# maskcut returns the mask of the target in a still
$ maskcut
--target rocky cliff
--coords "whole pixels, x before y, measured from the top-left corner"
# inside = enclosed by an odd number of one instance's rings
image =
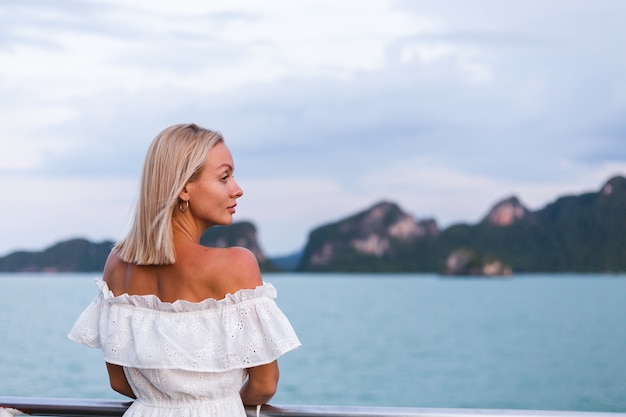
[[[393,270],[404,255],[404,248],[417,240],[437,236],[440,232],[435,221],[431,219],[419,221],[412,216],[402,211],[395,203],[381,202],[368,209],[339,222],[317,228],[311,232],[298,269],[305,271],[382,271]]]
[[[257,259],[262,270],[267,272],[279,270],[269,259],[268,259],[258,243],[257,232],[256,228],[252,222],[237,222],[227,226],[216,226],[208,229],[201,238],[200,243],[205,246],[212,247],[218,247],[222,248],[235,246],[244,247],[253,252]]]
[[[503,200],[495,205],[484,218],[482,222],[498,226],[509,226],[518,221],[527,217],[530,212],[525,206],[523,206],[517,197],[513,196]]]
[[[458,274],[508,275],[511,271],[520,272],[622,272],[626,270],[626,179],[618,175],[604,184],[599,191],[572,196],[563,196],[540,210],[530,211],[515,197],[509,197],[494,205],[482,221],[475,225],[458,224],[440,231],[433,220],[418,221],[393,203],[383,202],[355,215],[331,224],[319,227],[311,232],[298,271],[359,272],[434,272]]]

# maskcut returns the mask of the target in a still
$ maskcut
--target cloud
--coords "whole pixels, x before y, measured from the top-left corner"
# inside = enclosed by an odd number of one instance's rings
[[[513,3],[484,0],[468,4],[449,1],[293,2],[273,0],[259,4],[243,1],[221,3],[184,0],[173,3],[147,1],[47,1],[25,0],[4,2],[0,23],[0,173],[4,194],[21,203],[2,210],[4,237],[0,251],[17,246],[36,246],[73,233],[118,238],[120,222],[133,202],[134,189],[148,144],[161,129],[173,123],[194,122],[223,132],[237,164],[237,177],[246,191],[238,216],[256,221],[262,243],[270,254],[299,249],[311,228],[353,213],[383,199],[393,200],[418,217],[435,217],[441,225],[478,219],[498,200],[514,193],[532,208],[538,208],[562,193],[595,190],[612,175],[626,172],[625,114],[626,110],[626,57],[615,52],[624,49],[626,4],[620,1],[560,0],[547,3],[534,0]]]

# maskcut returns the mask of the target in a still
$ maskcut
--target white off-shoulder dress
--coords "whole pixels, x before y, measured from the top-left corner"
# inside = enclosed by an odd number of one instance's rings
[[[255,289],[243,289],[222,299],[207,299],[197,303],[181,300],[170,303],[164,302],[154,295],[114,295],[103,280],[97,279],[99,293],[79,317],[68,335],[70,339],[82,344],[102,350],[105,361],[123,366],[125,374],[137,398],[126,412],[124,417],[173,417],[246,416],[239,392],[246,376],[246,368],[269,363],[285,353],[300,346],[300,342],[289,321],[276,304],[276,289],[267,281]]]

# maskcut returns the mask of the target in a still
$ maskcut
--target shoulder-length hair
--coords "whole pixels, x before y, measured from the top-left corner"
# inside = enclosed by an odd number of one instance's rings
[[[123,261],[139,265],[162,265],[175,263],[175,251],[173,243],[172,221],[173,211],[178,208],[180,194],[186,184],[198,175],[209,151],[218,143],[224,140],[219,132],[212,131],[193,124],[178,124],[166,128],[156,136],[148,149],[144,163],[139,192],[134,219],[127,236],[116,244],[115,248]]]

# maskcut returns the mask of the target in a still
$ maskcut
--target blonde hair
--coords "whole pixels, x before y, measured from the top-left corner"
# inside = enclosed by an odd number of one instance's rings
[[[166,128],[155,137],[148,150],[144,164],[134,219],[127,236],[114,246],[123,261],[139,265],[162,265],[175,263],[175,251],[173,243],[172,221],[173,211],[180,205],[179,194],[187,183],[198,175],[209,151],[218,143],[223,142],[223,136],[218,132],[212,131],[193,124],[178,124]]]

